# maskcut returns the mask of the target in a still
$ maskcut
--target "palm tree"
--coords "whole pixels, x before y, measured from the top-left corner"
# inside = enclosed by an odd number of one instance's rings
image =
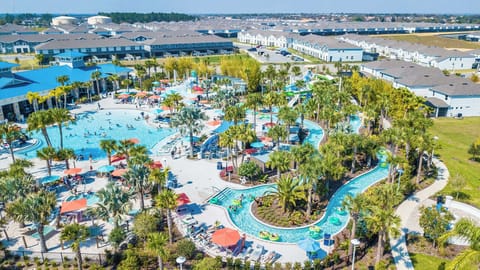
[[[21,132],[21,128],[17,125],[10,122],[5,122],[7,123],[0,124],[0,139],[3,139],[5,143],[7,143],[9,147],[10,154],[12,159],[12,162],[15,162],[15,157],[12,143],[16,140],[21,138],[24,136]]]
[[[127,78],[121,81],[122,88],[123,87],[124,87],[128,90],[126,91],[129,92],[129,86],[131,85],[132,81],[129,79]]]
[[[66,108],[67,100],[67,95],[72,89],[72,87],[66,87],[66,83],[70,81],[70,77],[67,75],[62,75],[57,77],[56,76],[56,81],[61,84],[61,86],[64,98],[64,108]]]
[[[258,108],[263,105],[263,96],[259,93],[252,93],[247,96],[246,103],[245,102],[246,107],[251,109],[253,110],[254,118],[253,128],[255,131],[256,125],[256,116]]]
[[[75,119],[72,117],[67,109],[59,108],[54,108],[47,111],[50,112],[50,113],[53,123],[57,124],[59,130],[60,142],[60,149],[63,149],[63,132],[62,127],[64,123],[67,125],[70,123],[75,123]]]
[[[102,74],[99,70],[95,70],[97,71],[92,72],[90,76],[91,80],[94,80],[96,85],[97,91],[97,93],[100,99],[100,90],[99,79],[101,78]]]
[[[277,171],[277,178],[279,179],[281,176],[281,172],[284,171],[288,170],[291,160],[291,156],[290,152],[284,151],[275,151],[269,155],[269,158],[266,164],[269,168],[275,169],[276,167]]]
[[[39,111],[31,113],[27,119],[27,130],[30,131],[36,131],[40,130],[45,139],[46,144],[51,147],[52,145],[50,139],[48,135],[47,128],[49,125],[53,124],[53,121],[51,115],[48,111]]]
[[[107,222],[110,218],[113,219],[115,228],[118,228],[123,215],[127,214],[131,207],[130,199],[131,197],[131,193],[124,192],[123,188],[113,183],[109,183],[106,187],[98,191],[97,194],[99,198],[98,209],[98,216]]]
[[[163,102],[163,105],[168,107],[172,109],[173,112],[177,111],[182,104],[181,102],[183,99],[183,97],[178,93],[172,93],[168,95]]]
[[[447,270],[466,269],[474,269],[474,266],[480,264],[480,227],[473,221],[465,218],[461,218],[455,225],[452,231],[449,232],[442,236],[439,240],[442,246],[446,244],[451,237],[456,236],[461,238],[465,240],[469,243],[469,248],[466,249],[459,254],[452,260],[448,263],[446,268]]]
[[[36,225],[36,229],[40,239],[41,252],[47,252],[46,239],[45,240],[44,229],[45,225],[47,225],[50,217],[55,207],[56,203],[56,196],[54,193],[48,192],[44,190],[40,190],[39,192],[30,194],[25,197],[20,197],[15,201],[11,203],[7,204],[7,213],[13,213],[12,218],[17,221],[31,222]],[[22,211],[10,211],[11,208],[18,208]]]
[[[361,193],[354,196],[350,195],[352,194],[347,194],[342,202],[342,209],[349,212],[352,219],[352,225],[350,235],[350,240],[355,239],[357,227],[357,223],[361,212],[366,209],[367,203],[365,195]],[[350,259],[353,251],[353,245],[349,245],[348,254]]]
[[[124,156],[128,165],[130,158],[130,151],[134,144],[131,140],[127,139],[123,139],[125,140],[120,140],[118,145],[116,145],[116,149],[117,155]]]
[[[64,149],[59,149],[56,154],[56,158],[59,160],[65,161],[66,170],[70,168],[69,159],[74,159],[76,156],[74,150],[70,148],[62,148]]]
[[[33,92],[29,91],[26,96],[29,103],[33,105],[33,108],[34,112],[38,111],[39,107],[39,104],[40,94],[36,92]]]
[[[277,184],[272,191],[267,191],[267,194],[271,194],[278,198],[280,204],[284,213],[288,210],[293,210],[292,207],[295,207],[298,200],[305,200],[305,193],[304,186],[301,184],[299,179],[288,176],[283,176],[277,180]]]
[[[129,165],[143,165],[151,163],[151,159],[148,155],[148,150],[146,146],[140,145],[135,145],[131,147],[129,151],[130,159]]]
[[[383,255],[385,242],[387,238],[387,234],[393,237],[397,237],[400,232],[399,230],[400,222],[400,217],[396,215],[394,209],[385,208],[381,205],[376,205],[372,207],[370,215],[366,216],[365,218],[370,229],[374,233],[378,234],[377,246],[377,250],[375,262],[377,264],[379,263]]]
[[[63,241],[71,241],[72,243],[71,248],[76,254],[78,269],[81,270],[83,269],[82,255],[81,250],[81,242],[85,241],[90,237],[90,233],[89,229],[85,225],[81,225],[77,223],[72,223],[74,224],[69,224],[64,227],[61,233],[60,239]]]
[[[279,125],[275,125],[268,130],[267,135],[267,136],[271,137],[275,142],[276,140],[277,149],[280,149],[280,141],[284,140],[288,137],[288,133],[286,129]]]
[[[155,232],[157,233],[152,233],[148,235],[146,246],[147,250],[148,250],[156,255],[158,260],[159,268],[161,270],[163,270],[163,258],[167,256],[167,250],[165,247],[168,240],[168,235],[162,232]]]
[[[181,134],[184,135],[188,134],[190,138],[190,154],[193,158],[194,150],[194,143],[193,138],[194,134],[197,134],[201,132],[204,126],[201,120],[206,120],[208,119],[207,115],[198,108],[194,107],[185,107],[180,110],[180,112],[172,117],[171,122],[172,127],[176,127],[179,128]]]
[[[312,210],[313,193],[317,186],[318,180],[322,173],[321,162],[321,158],[318,154],[316,155],[310,155],[306,157],[305,161],[302,162],[299,168],[299,176],[302,180],[304,186],[307,190],[307,208],[306,212],[308,217],[310,217]]]
[[[166,210],[167,214],[166,213],[169,239],[170,244],[174,243],[173,242],[172,222],[172,218],[171,211],[177,207],[177,194],[172,191],[173,190],[167,189],[163,189],[161,193],[156,197],[156,204],[159,208],[164,209]]]
[[[170,169],[167,167],[166,167],[161,170],[157,168],[151,170],[149,176],[149,181],[150,181],[158,186],[157,187],[158,194],[160,194],[162,190],[162,187],[167,183],[169,175]]]
[[[240,150],[242,152],[244,151],[247,143],[251,143],[257,140],[256,133],[251,127],[251,125],[247,124],[241,124],[243,125],[233,126],[233,131],[234,129],[235,136],[234,136],[236,140],[240,141],[242,146]],[[242,158],[241,163],[243,163],[244,159],[244,155],[242,155]]]
[[[229,156],[228,155],[231,155],[232,150],[235,146],[236,145],[236,141],[234,139],[233,133],[231,129],[230,128],[226,131],[224,132],[219,135],[219,146],[222,147],[226,148],[227,152],[227,161],[226,167],[228,167],[228,160]],[[232,158],[232,163],[234,167],[236,166],[234,161]]]
[[[146,190],[150,187],[149,176],[150,173],[148,168],[143,165],[133,165],[129,166],[129,170],[124,174],[124,178],[127,184],[132,187],[137,194],[140,200],[140,210],[143,211],[145,207],[144,204],[144,197]]]
[[[230,106],[226,108],[225,112],[224,119],[228,121],[233,121],[234,125],[237,125],[241,120],[245,119],[246,115],[245,107],[237,105],[235,106]]]
[[[273,92],[268,92],[264,97],[263,104],[268,107],[270,114],[270,122],[273,122],[273,107],[276,106],[280,106],[286,103],[284,96],[282,96],[282,94],[275,92],[271,91]]]
[[[296,169],[299,165],[304,163],[308,161],[316,151],[312,145],[308,143],[304,143],[304,144],[296,146],[293,146],[290,150],[292,156],[292,160],[293,160],[295,164],[293,169]]]
[[[111,165],[111,157],[113,152],[117,147],[117,141],[113,139],[104,139],[106,140],[101,140],[99,144],[100,148],[106,153],[108,160],[108,164]]]
[[[114,92],[116,93],[116,92],[119,88],[119,82],[120,78],[119,75],[115,74],[112,74],[106,79],[111,82],[113,87]]]
[[[57,155],[57,154],[56,150],[52,147],[47,146],[47,147],[42,148],[36,152],[38,158],[42,160],[45,160],[47,165],[48,175],[51,176],[51,171],[52,161]]]
[[[290,126],[294,124],[295,124],[297,117],[298,119],[298,114],[295,110],[288,107],[284,107],[280,108],[278,115],[279,120],[283,121],[286,127],[287,132],[290,133]]]

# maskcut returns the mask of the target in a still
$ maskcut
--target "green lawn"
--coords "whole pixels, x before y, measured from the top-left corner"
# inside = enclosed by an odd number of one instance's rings
[[[443,48],[449,48],[470,49],[480,49],[480,44],[474,42],[470,42],[456,39],[443,37],[439,35],[433,35],[411,34],[403,35],[382,35],[379,37],[390,39],[401,41],[406,41],[406,42],[422,44],[428,46],[435,46]]]
[[[480,163],[469,160],[470,156],[467,152],[470,144],[480,137],[480,117],[467,117],[462,120],[451,118],[442,118],[434,120],[434,125],[430,132],[434,135],[438,137],[441,148],[435,152],[447,166],[452,177],[459,173],[466,181],[466,185],[462,189],[458,199],[467,203],[480,207],[480,196],[477,195],[480,190]],[[440,193],[450,195],[455,197],[455,193],[450,184]]]
[[[433,270],[444,269],[440,267],[442,263],[446,263],[448,260],[441,258],[433,256],[423,254],[419,253],[410,253],[410,256],[415,269],[428,270]]]

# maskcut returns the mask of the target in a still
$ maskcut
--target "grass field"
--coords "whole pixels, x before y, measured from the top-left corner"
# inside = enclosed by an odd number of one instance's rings
[[[400,41],[404,41],[412,43],[417,43],[429,46],[435,46],[444,48],[469,49],[480,49],[480,43],[476,42],[469,42],[450,38],[446,38],[438,35],[432,35],[410,34],[403,35],[381,35],[381,37]]]
[[[223,57],[227,58],[238,57],[250,57],[248,54],[244,53],[237,53],[239,54],[223,55],[218,55],[202,56],[194,57],[190,56],[186,56],[184,57],[189,57],[193,59],[194,62],[202,61],[206,61],[211,65],[219,65],[220,61]],[[134,66],[137,64],[141,64],[142,66],[147,59],[143,59],[141,60],[135,60],[131,61],[123,60],[121,62],[122,65],[127,66]],[[157,62],[159,63],[163,63],[164,59],[165,58],[157,58]]]
[[[410,253],[410,256],[415,269],[430,270],[432,270],[445,269],[441,267],[442,264],[447,262],[448,260],[445,259],[419,253]]]
[[[469,147],[480,135],[480,117],[467,117],[462,120],[451,118],[443,118],[435,119],[433,128],[431,129],[431,133],[439,138],[440,149],[437,149],[435,153],[439,155],[441,160],[445,163],[449,170],[450,174],[450,179],[458,174],[466,180],[466,184],[461,190],[458,200],[480,207],[480,196],[478,196],[480,189],[480,163],[469,160],[471,156],[467,152]],[[447,187],[440,193],[456,197],[456,193],[449,181]]]

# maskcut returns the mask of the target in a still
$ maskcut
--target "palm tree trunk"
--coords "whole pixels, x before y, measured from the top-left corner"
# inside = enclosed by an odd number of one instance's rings
[[[64,109],[66,109],[67,99],[67,95],[65,92],[64,97],[64,103],[63,106],[64,104]]]
[[[111,165],[111,153],[108,153],[107,156],[108,160],[108,164]]]
[[[355,239],[356,233],[356,219],[354,218],[352,218],[352,226],[350,236],[350,240],[351,240]],[[348,258],[352,258],[353,250],[353,244],[350,244],[348,250]]]
[[[9,145],[9,149],[13,164],[15,161],[15,157],[13,147],[10,141]]]
[[[69,160],[67,157],[65,160],[66,169],[67,169],[71,168],[69,166]]]
[[[46,128],[42,128],[41,130],[42,134],[44,137],[46,142],[49,147],[53,147],[52,146],[50,139],[48,135],[47,130]]]
[[[277,179],[280,179],[281,175],[281,172],[280,168],[277,168]]]
[[[78,265],[78,270],[83,270],[83,263],[81,251],[79,246],[76,252],[77,261]]]
[[[171,210],[169,209],[167,209],[167,222],[169,237],[169,243],[172,244],[173,242],[172,224]]]
[[[97,91],[97,93],[100,99],[100,88],[99,84],[98,79],[94,80],[96,81]]]
[[[51,169],[50,160],[47,159],[46,161],[47,165],[48,175],[51,176]]]
[[[382,230],[380,233],[379,231],[378,237],[377,248],[375,264],[378,264],[380,261],[383,255],[383,239],[384,233]]]
[[[63,149],[63,136],[62,123],[58,123],[59,132],[60,138],[60,149]]]
[[[311,185],[308,189],[307,207],[307,217],[310,218],[312,209],[312,202],[313,194],[312,196],[313,191],[313,187]]]
[[[418,165],[416,178],[416,182],[417,186],[419,184],[422,172],[423,158],[423,150],[421,150],[420,152],[419,150]]]
[[[142,189],[139,193],[140,199],[140,209],[142,213],[145,207],[144,206],[144,193]]]
[[[193,133],[194,132],[190,131],[190,155],[193,159],[194,151],[194,146],[193,137]]]
[[[163,261],[161,257],[162,256],[157,256],[158,263],[159,265],[159,269],[162,270],[163,270]]]
[[[39,235],[41,250],[41,252],[47,252],[48,250],[46,244],[46,240],[44,234],[44,225],[42,224],[38,224],[37,228],[37,232]]]
[[[255,133],[256,129],[256,106],[253,111],[254,117],[253,116],[254,120],[253,118],[254,121],[253,126],[253,130]]]
[[[351,165],[351,174],[353,174],[355,170],[355,161],[357,160],[355,160],[357,152],[357,148],[355,145],[353,148],[352,162]]]

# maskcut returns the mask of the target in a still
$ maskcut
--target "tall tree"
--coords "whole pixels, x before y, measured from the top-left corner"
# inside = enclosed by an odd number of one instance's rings
[[[355,196],[348,194],[342,202],[342,208],[348,211],[351,217],[352,225],[350,235],[350,240],[356,239],[356,234],[358,222],[360,215],[367,207],[367,203],[368,203],[364,194],[360,193]],[[353,245],[349,245],[348,254],[349,259],[353,252]]]
[[[117,147],[117,141],[113,139],[103,139],[105,140],[101,140],[99,144],[100,148],[106,153],[108,161],[108,164],[111,165],[111,158],[113,151],[115,151]]]
[[[67,109],[59,108],[54,108],[47,111],[49,112],[51,116],[52,122],[56,124],[59,130],[60,144],[60,149],[63,149],[63,130],[62,128],[64,124],[67,125],[71,123],[75,123],[75,119],[71,116],[69,111]]]
[[[30,131],[36,131],[40,130],[45,139],[46,144],[51,147],[52,145],[47,131],[47,127],[52,124],[53,124],[53,121],[51,115],[48,111],[39,111],[31,113],[27,119],[27,130]]]
[[[273,169],[274,167],[277,171],[277,178],[281,178],[281,172],[284,171],[288,170],[291,160],[291,156],[290,152],[284,151],[273,151],[269,156],[269,158],[266,164],[269,167]]]
[[[248,108],[253,110],[253,115],[254,119],[253,128],[255,131],[256,127],[256,118],[258,109],[263,105],[263,96],[259,93],[254,93],[247,95],[247,97],[245,105]]]
[[[171,211],[177,207],[177,194],[175,194],[172,190],[168,189],[163,189],[161,193],[155,198],[156,202],[156,205],[161,209],[167,210],[166,211],[167,223],[169,239],[170,244],[173,243],[172,218]]]
[[[125,173],[123,177],[125,178],[127,184],[132,187],[137,194],[140,202],[140,209],[142,212],[145,208],[144,203],[144,196],[146,192],[150,187],[150,183],[148,180],[150,172],[148,168],[143,165],[133,165],[129,166],[129,170]]]
[[[188,135],[190,139],[190,156],[194,156],[194,142],[193,138],[194,134],[199,134],[202,130],[204,126],[203,121],[208,119],[207,115],[198,108],[194,107],[185,107],[180,110],[178,114],[174,115],[171,120],[172,127],[177,127],[182,135]]]
[[[47,147],[42,148],[39,150],[37,150],[36,154],[39,159],[46,161],[48,173],[49,176],[51,176],[51,171],[52,161],[57,155],[55,148],[47,146]]]
[[[166,246],[168,240],[168,236],[165,233],[161,232],[157,232],[149,235],[148,238],[146,245],[147,250],[148,250],[156,255],[160,270],[164,270],[163,262],[163,258],[165,258],[168,253]]]
[[[122,216],[127,214],[131,207],[130,199],[132,196],[132,194],[123,190],[123,188],[113,183],[109,183],[106,187],[98,191],[97,194],[99,198],[99,203],[97,204],[98,210],[98,214],[102,219],[107,221],[111,218],[114,222],[114,227],[117,228],[119,227]]]
[[[12,161],[13,162],[15,162],[14,148],[13,143],[14,141],[23,137],[25,136],[21,133],[21,128],[17,125],[13,123],[9,122],[5,122],[7,123],[0,124],[0,139],[3,139],[6,144],[7,142]]]
[[[97,70],[93,72],[92,71],[90,78],[91,80],[95,81],[96,86],[97,90],[97,95],[98,93],[99,98],[101,98],[100,93],[100,88],[99,81],[102,77],[102,73],[98,70]]]
[[[305,195],[304,186],[302,186],[299,179],[288,176],[282,176],[277,180],[277,184],[272,191],[268,191],[267,194],[272,194],[278,199],[283,211],[286,212],[287,210],[292,211],[296,204],[298,200],[306,200]]]
[[[76,223],[72,223],[74,224],[69,224],[64,227],[61,233],[60,239],[63,241],[70,241],[72,242],[71,246],[72,250],[76,253],[77,264],[79,270],[83,270],[83,263],[81,249],[81,242],[86,241],[90,236],[90,232],[87,226]]]

